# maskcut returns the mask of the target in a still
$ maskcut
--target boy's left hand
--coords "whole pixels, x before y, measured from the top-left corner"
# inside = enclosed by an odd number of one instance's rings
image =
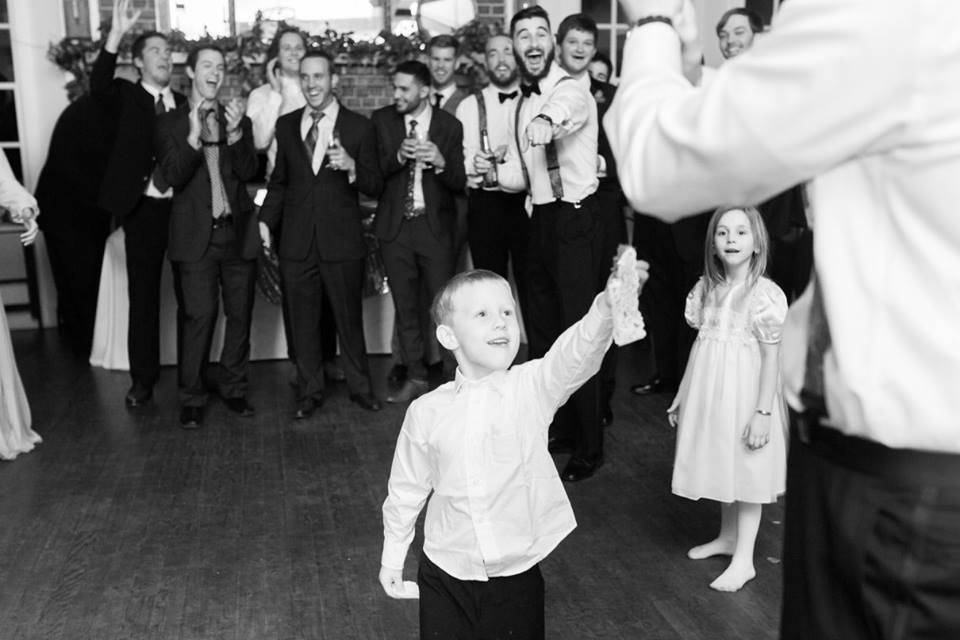
[[[771,416],[755,413],[744,430],[742,437],[747,447],[754,450],[762,448],[769,442],[770,434],[770,430]]]

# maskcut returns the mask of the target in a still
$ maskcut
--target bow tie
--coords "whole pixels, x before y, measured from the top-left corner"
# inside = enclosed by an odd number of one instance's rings
[[[520,84],[520,90],[524,97],[526,98],[530,97],[531,94],[536,93],[537,95],[541,95],[541,93],[538,81],[534,81],[533,83],[528,85],[524,84]]]
[[[518,91],[516,90],[508,93],[506,92],[498,92],[499,101],[502,104],[508,100],[514,98],[518,95]]]

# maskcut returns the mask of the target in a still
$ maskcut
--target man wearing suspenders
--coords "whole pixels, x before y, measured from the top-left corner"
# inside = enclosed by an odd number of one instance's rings
[[[498,170],[500,182],[505,188],[526,190],[532,200],[531,237],[527,268],[529,316],[526,321],[531,358],[541,357],[560,334],[586,313],[596,295],[602,259],[602,231],[596,203],[598,118],[596,104],[587,87],[553,63],[554,41],[546,11],[537,5],[520,10],[511,20],[511,34],[522,79],[517,109],[509,127],[512,144]],[[599,410],[599,384],[595,375],[557,413],[550,432],[555,445],[565,439],[573,454],[560,476],[572,483],[589,477],[603,464],[602,435]],[[483,174],[494,165],[479,153],[474,162],[477,172]]]
[[[506,34],[489,37],[484,54],[491,84],[462,101],[455,112],[464,129],[464,153],[467,178],[468,206],[468,240],[474,267],[493,271],[507,279],[511,266],[517,287],[522,314],[528,314],[526,295],[526,257],[529,240],[529,219],[524,207],[525,189],[509,189],[500,184],[496,169],[481,175],[474,166],[474,158],[479,153],[502,160],[510,143],[509,122],[514,114],[519,94],[517,64],[514,57],[512,40]]]

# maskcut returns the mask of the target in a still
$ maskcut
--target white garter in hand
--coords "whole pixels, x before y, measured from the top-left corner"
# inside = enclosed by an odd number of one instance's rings
[[[631,245],[620,245],[615,262],[615,271],[609,286],[612,301],[613,323],[613,340],[616,345],[621,346],[640,340],[646,336],[643,318],[638,308],[639,288],[640,284],[638,275],[636,251]]]

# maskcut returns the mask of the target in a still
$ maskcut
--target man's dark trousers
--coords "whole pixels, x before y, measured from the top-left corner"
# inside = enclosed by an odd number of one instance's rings
[[[602,225],[599,219],[597,198],[591,194],[577,205],[561,201],[534,206],[530,224],[530,247],[528,255],[528,292],[530,315],[526,322],[531,358],[542,357],[561,333],[587,313],[597,293],[598,274],[602,258]],[[575,441],[574,456],[596,461],[602,456],[603,448],[599,411],[600,403],[600,389],[598,377],[594,376],[583,385],[557,413],[550,433],[559,438],[572,437]]]

